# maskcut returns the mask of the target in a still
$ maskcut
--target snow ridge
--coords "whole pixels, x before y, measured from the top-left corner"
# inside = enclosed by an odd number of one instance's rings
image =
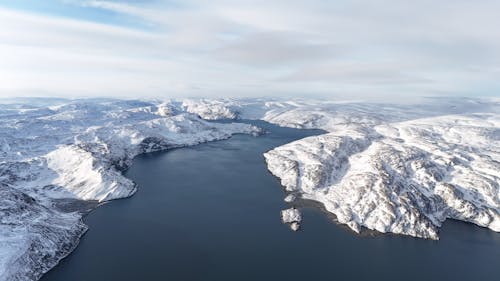
[[[238,133],[259,134],[259,128],[241,123],[214,123],[203,120],[236,119],[260,119],[282,126],[326,130],[326,134],[306,138],[275,148],[264,155],[270,171],[280,179],[287,192],[285,200],[291,204],[297,197],[318,201],[343,224],[358,232],[365,228],[385,233],[393,233],[437,240],[439,228],[446,219],[464,220],[500,233],[500,100],[442,98],[415,105],[381,104],[304,100],[242,99],[163,101],[113,100],[102,99],[86,100],[24,100],[19,103],[0,103],[0,249],[0,280],[36,280],[72,251],[87,228],[81,220],[82,214],[98,202],[131,196],[136,190],[135,184],[120,174],[138,154],[224,139]],[[299,209],[290,208],[281,215],[293,230],[298,230],[301,218]]]
[[[269,170],[280,179],[282,184],[293,196],[287,196],[285,200],[290,201],[297,197],[318,201],[323,204],[326,210],[336,215],[338,222],[346,225],[358,233],[364,228],[384,233],[388,232],[438,240],[438,229],[446,219],[455,219],[469,222],[500,232],[500,113],[500,102],[494,99],[430,98],[424,103],[411,105],[351,102],[284,100],[220,100],[225,107],[239,112],[239,118],[260,119],[286,127],[323,129],[329,133],[323,135],[305,138],[276,148],[264,154]],[[192,108],[203,109],[204,114],[209,111],[211,102],[200,100]],[[217,111],[209,114],[213,119]]]
[[[187,113],[175,102],[157,102],[110,100],[88,100],[64,101],[52,106],[30,104],[25,101],[19,104],[0,104],[0,209],[0,280],[37,280],[77,246],[79,239],[87,229],[81,220],[83,212],[89,208],[78,209],[76,202],[101,202],[130,196],[137,190],[134,182],[122,176],[121,171],[129,166],[133,158],[138,154],[198,144],[204,142],[225,139],[236,133],[257,134],[261,131],[252,125],[232,123],[223,124],[204,121],[194,114]]]
[[[371,130],[354,128],[344,129],[345,125],[336,126],[329,122],[330,133],[297,141],[277,148],[265,154],[269,169],[272,173],[280,178],[287,190],[300,192],[304,198],[321,202],[329,212],[335,214],[339,222],[347,225],[357,233],[364,227],[381,232],[388,232],[438,240],[438,229],[447,218],[466,221],[500,232],[500,200],[499,196],[500,142],[500,114],[469,114],[440,116],[401,122],[382,122]]]

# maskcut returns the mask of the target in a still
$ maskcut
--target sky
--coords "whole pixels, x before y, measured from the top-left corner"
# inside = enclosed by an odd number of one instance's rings
[[[391,99],[407,99],[417,96],[500,96],[500,1],[428,0],[411,1],[391,0],[273,0],[226,0],[110,1],[88,0],[0,0],[0,97],[28,96],[81,97],[258,97],[262,96]]]

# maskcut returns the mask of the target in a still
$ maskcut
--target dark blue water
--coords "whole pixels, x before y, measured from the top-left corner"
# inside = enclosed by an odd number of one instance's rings
[[[486,229],[459,222],[448,221],[441,230],[441,241],[432,241],[399,236],[379,235],[372,237],[360,237],[335,224],[318,208],[303,208],[303,230],[294,232],[280,222],[280,210],[288,207],[283,201],[284,193],[277,179],[268,173],[262,153],[276,146],[320,132],[281,128],[258,122],[270,130],[269,134],[258,137],[238,135],[228,140],[137,157],[125,175],[139,184],[139,192],[131,198],[112,202],[97,209],[84,218],[90,229],[74,252],[44,277],[42,281],[191,280],[379,280],[500,280],[500,235]]]

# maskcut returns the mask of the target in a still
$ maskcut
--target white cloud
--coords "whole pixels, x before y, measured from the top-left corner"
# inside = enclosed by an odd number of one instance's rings
[[[500,66],[500,37],[496,36],[496,27],[500,25],[500,21],[495,12],[500,9],[498,1],[484,1],[480,4],[467,1],[420,1],[413,3],[397,1],[304,1],[292,0],[262,1],[186,0],[174,5],[160,1],[143,4],[113,1],[72,1],[65,4],[79,6],[84,14],[89,8],[111,11],[119,17],[130,18],[143,24],[136,28],[64,18],[0,8],[0,95],[47,93],[53,95],[164,96],[293,95],[319,95],[367,97],[377,98],[382,95],[429,95],[436,94],[475,95],[496,94],[500,86],[498,77]]]

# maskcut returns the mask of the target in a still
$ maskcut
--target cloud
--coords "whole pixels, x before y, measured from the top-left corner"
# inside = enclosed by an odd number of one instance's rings
[[[485,0],[480,4],[462,0],[429,1],[424,0],[409,4],[398,1],[306,1],[290,0],[262,1],[195,0],[175,1],[97,1],[64,0],[55,5],[74,6],[81,14],[76,18],[56,16],[45,10],[27,12],[20,8],[0,8],[0,74],[4,81],[0,85],[0,95],[44,93],[75,96],[101,95],[112,96],[172,96],[295,95],[350,96],[376,98],[383,94],[427,95],[431,94],[474,95],[499,94],[500,38],[495,34],[500,21],[495,12],[500,8],[498,1]],[[97,11],[110,11],[110,20],[97,22],[85,14]],[[127,24],[116,23],[111,17]]]
[[[337,48],[334,45],[296,40],[301,35],[293,33],[289,34],[282,32],[269,32],[267,33],[261,33],[251,34],[235,42],[231,42],[215,51],[221,59],[238,63],[254,65],[257,64],[263,64],[268,66],[290,64],[297,62],[312,62],[327,58],[334,57]]]
[[[351,63],[340,63],[332,62],[305,68],[279,79],[284,82],[294,82],[315,81],[343,83],[376,85],[383,84],[393,85],[406,84],[422,84],[433,83],[432,79],[409,74],[408,68],[416,70],[416,66],[397,64],[381,64],[359,63],[349,62]]]

